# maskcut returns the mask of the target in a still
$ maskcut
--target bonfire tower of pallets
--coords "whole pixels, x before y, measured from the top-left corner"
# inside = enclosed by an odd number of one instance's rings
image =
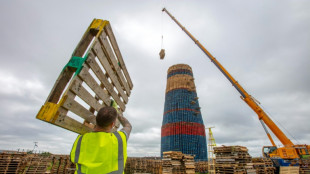
[[[163,156],[163,153],[167,151],[179,151],[185,154],[190,154],[195,156],[195,160],[207,161],[207,154],[206,137],[205,128],[200,110],[193,74],[192,70],[190,66],[185,64],[179,64],[171,66],[168,70],[164,112],[161,133],[161,156]]]

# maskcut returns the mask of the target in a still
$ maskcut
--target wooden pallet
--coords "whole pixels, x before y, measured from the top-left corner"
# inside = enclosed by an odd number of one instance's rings
[[[276,168],[272,166],[274,165],[273,164],[270,158],[263,158],[257,157],[259,158],[252,158],[253,165],[257,172],[257,174],[274,174],[276,172]]]
[[[25,166],[25,161],[23,159],[25,158],[26,154],[27,153],[12,152],[6,153],[8,152],[3,152],[1,153],[0,154],[0,173],[17,173],[17,174],[21,172],[21,168],[24,164]]]
[[[235,152],[248,152],[248,149],[246,147],[242,146],[222,146],[220,147],[214,147],[214,153],[223,153],[230,152],[228,153]]]
[[[280,170],[279,174],[299,174],[299,166],[280,166]]]
[[[246,147],[240,146],[223,146],[221,147],[216,147],[214,148],[214,152],[216,157],[215,162],[215,169],[216,173],[241,173],[239,174],[245,173],[252,174],[256,174],[256,170],[253,165],[252,161],[252,157],[249,155],[248,150]]]
[[[75,164],[72,163],[69,155],[54,155],[50,158],[52,158],[52,161],[50,169],[50,173],[60,173],[73,174],[75,170]]]
[[[26,162],[26,164],[21,168],[22,172],[22,173],[33,174],[45,173],[47,170],[47,169],[51,162],[51,158],[48,156],[44,156],[33,154],[28,154],[23,160],[27,161]]]
[[[200,173],[206,173],[208,169],[208,162],[206,161],[197,161],[199,162],[195,162],[195,172]]]
[[[92,131],[96,122],[94,116],[98,110],[104,106],[110,106],[112,100],[116,101],[121,112],[124,112],[133,86],[131,79],[127,70],[109,22],[98,19],[94,19],[83,36],[73,53],[71,59],[60,74],[53,87],[45,103],[37,114],[36,118],[61,127],[80,134]],[[119,126],[119,122],[117,122],[116,128]]]
[[[139,158],[128,157],[127,160],[124,172],[125,172],[125,174],[144,173],[160,174],[162,169],[162,161],[158,159]]]

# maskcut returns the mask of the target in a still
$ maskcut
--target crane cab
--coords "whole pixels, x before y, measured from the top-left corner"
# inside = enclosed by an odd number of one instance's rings
[[[270,157],[275,155],[272,155],[276,153],[275,152],[277,149],[277,147],[275,146],[263,146],[262,152],[263,156],[263,157],[270,158]]]
[[[299,156],[296,151],[295,148],[291,147],[281,147],[279,148],[275,146],[264,146],[262,150],[263,156],[263,157],[268,158],[270,158],[274,164],[275,167],[286,166],[296,166],[300,165],[298,163]]]
[[[299,158],[299,154],[298,156],[296,149],[293,147],[281,147],[279,148],[275,146],[263,146],[263,156],[266,157],[275,158],[290,159],[294,159]]]

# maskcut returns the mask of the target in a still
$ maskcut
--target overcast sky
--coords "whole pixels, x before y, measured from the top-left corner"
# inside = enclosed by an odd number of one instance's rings
[[[93,18],[109,20],[134,85],[125,114],[134,127],[128,145],[128,156],[160,156],[160,132],[163,116],[167,70],[173,64],[184,63],[192,67],[203,118],[206,127],[215,126],[213,132],[217,145],[240,145],[248,147],[252,156],[260,156],[262,146],[271,145],[255,113],[240,99],[239,94],[230,83],[203,53],[169,17],[160,10],[165,6],[222,64],[244,88],[262,104],[265,110],[294,143],[310,144],[310,12],[310,1],[304,0],[254,0],[250,1],[242,0],[227,1],[195,0],[162,1],[156,0],[133,0],[129,1],[111,0],[86,1],[78,0],[55,1],[37,0],[0,0],[0,7],[0,54],[0,149],[12,150],[33,148],[34,142],[38,142],[38,150],[54,153],[69,154],[77,134],[35,119],[36,114],[44,103],[54,83],[62,69],[69,59],[74,49]],[[161,48],[161,34],[164,35],[164,46],[167,56],[161,61],[158,54]],[[275,138],[276,144],[282,144]]]

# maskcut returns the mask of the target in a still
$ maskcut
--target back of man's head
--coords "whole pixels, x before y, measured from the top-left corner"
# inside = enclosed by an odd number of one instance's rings
[[[117,116],[117,112],[116,109],[110,106],[106,106],[108,107],[104,107],[99,110],[97,115],[96,118],[97,125],[103,128],[108,126],[113,122],[114,122]]]

